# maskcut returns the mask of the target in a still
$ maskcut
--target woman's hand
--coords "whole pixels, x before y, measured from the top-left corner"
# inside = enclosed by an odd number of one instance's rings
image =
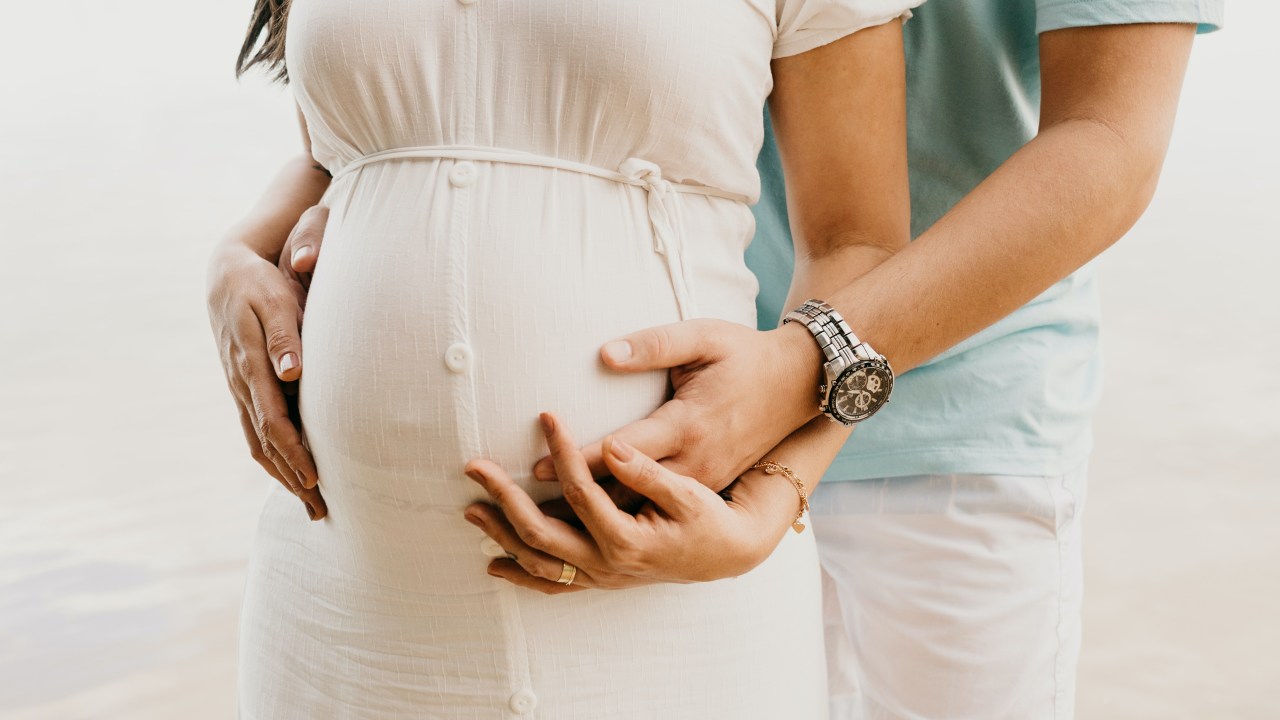
[[[233,238],[221,243],[211,259],[208,280],[208,311],[228,384],[236,403],[245,437],[255,460],[274,478],[305,502],[309,516],[317,520],[325,516],[328,510],[317,487],[318,477],[312,456],[302,442],[295,411],[286,395],[285,386],[296,382],[301,372],[301,345],[300,340],[301,302],[294,288],[273,262]]]
[[[539,416],[564,497],[584,526],[585,531],[544,513],[501,467],[485,459],[468,462],[465,473],[483,487],[497,506],[477,502],[466,509],[465,518],[506,549],[509,557],[492,561],[489,574],[551,595],[588,588],[621,588],[660,582],[700,582],[738,576],[754,568],[772,552],[791,523],[798,503],[793,489],[786,482],[757,483],[736,487],[729,500],[692,478],[678,475],[616,438],[605,439],[600,461],[617,480],[649,500],[633,515],[619,509],[605,490],[595,482],[586,460],[563,425],[551,413]],[[558,583],[565,561],[578,568],[572,586]]]

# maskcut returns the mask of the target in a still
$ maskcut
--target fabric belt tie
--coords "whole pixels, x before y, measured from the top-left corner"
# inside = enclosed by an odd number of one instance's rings
[[[676,199],[681,193],[723,198],[747,204],[751,201],[745,196],[705,186],[674,183],[663,178],[660,167],[652,162],[637,158],[629,158],[620,164],[617,172],[582,163],[520,151],[479,146],[449,145],[397,148],[372,153],[358,158],[339,169],[333,176],[336,181],[369,164],[396,159],[445,159],[503,163],[566,170],[641,188],[646,191],[647,209],[654,239],[653,250],[665,259],[681,320],[692,318],[697,312],[685,256]]]

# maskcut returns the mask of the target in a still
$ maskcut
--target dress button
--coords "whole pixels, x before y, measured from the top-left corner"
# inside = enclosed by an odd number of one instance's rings
[[[460,162],[453,166],[448,175],[450,183],[455,187],[460,188],[467,187],[473,184],[476,178],[476,167],[472,162]]]
[[[512,695],[509,702],[509,706],[513,712],[521,714],[531,711],[536,705],[537,699],[533,692],[528,689],[522,689]]]
[[[507,553],[499,543],[491,538],[487,537],[480,543],[480,548],[485,555],[492,558],[497,558],[506,557]]]
[[[445,352],[444,359],[445,365],[452,371],[460,374],[465,373],[469,369],[472,357],[472,350],[468,345],[461,343],[455,343],[448,348]]]

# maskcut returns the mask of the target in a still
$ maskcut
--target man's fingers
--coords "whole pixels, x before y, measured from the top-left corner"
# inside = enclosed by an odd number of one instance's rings
[[[310,452],[303,446],[300,434],[288,414],[288,409],[281,384],[268,372],[265,357],[259,364],[263,366],[251,371],[246,381],[253,411],[253,419],[259,436],[263,443],[263,450],[270,456],[274,453],[280,456],[286,470],[286,478],[292,473],[303,488],[314,488],[318,481],[318,475]]]
[[[310,273],[314,271],[322,243],[329,212],[327,207],[317,205],[309,208],[301,215],[289,238],[289,245],[291,249],[290,263],[293,270],[298,273]]]
[[[313,520],[320,520],[327,516],[327,504],[324,500],[318,487],[309,488],[302,486],[281,457],[275,453],[275,460],[265,452],[249,413],[243,404],[236,402],[243,431],[255,461],[284,487],[302,500],[309,516]]]
[[[237,408],[246,442],[249,446],[252,458],[270,475],[292,492],[296,492],[292,484],[281,472],[274,462],[264,450],[262,441],[259,436],[250,416],[244,405],[237,399]]]
[[[309,517],[313,520],[320,520],[327,516],[327,504],[322,496],[318,487],[313,488],[303,488],[297,496],[304,501]]]
[[[550,595],[555,595],[582,591],[586,588],[577,584],[567,586],[563,584],[531,575],[513,560],[503,558],[492,561],[488,569],[488,574],[508,581],[515,585],[538,591]]]
[[[612,340],[601,347],[601,357],[611,369],[627,372],[667,369],[689,364],[709,362],[715,359],[715,345],[708,340],[719,321],[704,319],[696,319],[646,329]]]
[[[580,566],[598,566],[598,553],[590,541],[583,536],[581,532],[561,521],[543,514],[530,496],[512,480],[502,468],[489,460],[471,460],[464,470],[467,476],[479,484],[490,496],[524,543],[537,550]]]
[[[552,413],[542,413],[539,417],[563,492],[564,497],[593,538],[599,545],[611,545],[624,538],[632,527],[627,524],[634,519],[619,510],[607,493],[594,479],[582,454],[564,425]]]
[[[466,509],[465,516],[468,521],[481,529],[507,552],[509,559],[513,560],[530,575],[555,582],[561,576],[566,562],[531,547],[522,540],[516,531],[495,508],[481,503],[476,503]],[[587,587],[591,586],[590,578],[579,567],[579,571],[575,576],[574,582]]]
[[[301,311],[296,297],[282,292],[268,296],[261,306],[255,307],[254,311],[264,337],[267,353],[271,360],[276,377],[283,382],[295,381],[300,377],[302,360],[300,330],[301,324]]]
[[[252,391],[243,379],[244,368],[240,368],[242,375],[229,379],[238,407],[242,413],[242,427],[247,421],[249,428],[245,432],[247,441],[251,444],[251,452],[255,460],[274,477],[285,485],[292,493],[297,494],[303,487],[296,474],[263,431],[263,427]]]
[[[671,516],[680,517],[694,506],[696,488],[702,487],[694,479],[675,474],[616,437],[610,437],[605,440],[605,459],[613,476],[621,483],[651,500],[655,505]]]
[[[678,400],[672,400],[650,416],[623,427],[613,434],[647,455],[660,460],[668,457],[680,449],[680,429],[674,422],[674,412],[665,410],[667,405],[678,404]],[[603,459],[603,440],[585,446],[580,450],[594,478],[606,478],[610,473]],[[534,478],[543,481],[553,481],[558,480],[553,459],[549,454],[535,463],[533,470]]]

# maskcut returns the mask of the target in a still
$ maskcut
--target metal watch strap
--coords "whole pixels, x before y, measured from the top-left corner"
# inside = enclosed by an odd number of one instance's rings
[[[837,311],[825,302],[810,300],[788,313],[782,324],[794,321],[800,321],[811,331],[825,358],[824,367],[830,377],[838,376],[841,371],[860,359],[869,359],[870,355],[863,344]]]

